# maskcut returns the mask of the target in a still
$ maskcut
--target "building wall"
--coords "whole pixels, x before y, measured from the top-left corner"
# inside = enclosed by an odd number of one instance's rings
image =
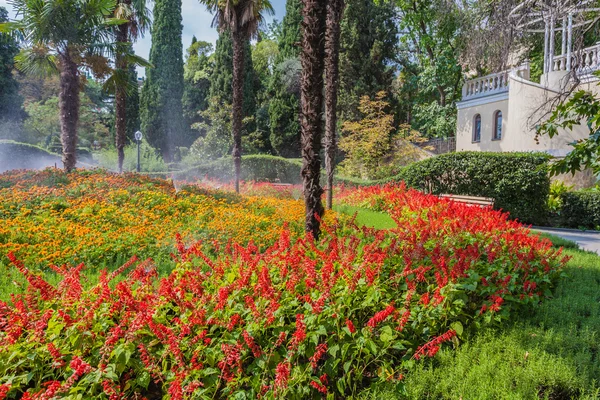
[[[510,151],[505,148],[506,137],[509,133],[507,123],[510,113],[508,105],[509,102],[505,95],[505,99],[466,107],[458,108],[457,119],[456,150],[459,151]],[[493,140],[493,134],[495,113],[499,110],[502,112],[502,140]],[[478,113],[481,117],[481,138],[480,142],[473,142],[473,126],[475,117]],[[479,101],[485,101],[483,98]]]

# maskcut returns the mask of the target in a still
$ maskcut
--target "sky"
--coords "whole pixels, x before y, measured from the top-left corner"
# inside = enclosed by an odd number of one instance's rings
[[[183,33],[182,38],[184,51],[189,46],[194,35],[200,40],[215,43],[218,37],[218,34],[215,28],[211,27],[213,17],[206,9],[204,5],[200,4],[198,0],[182,0],[183,28]],[[144,37],[134,44],[134,50],[138,55],[148,59],[151,45],[151,36],[148,31]],[[275,18],[281,21],[285,13],[285,0],[270,0],[275,10],[275,15],[267,18],[268,22]],[[5,7],[9,13],[9,18],[14,19],[15,16],[10,5],[6,0],[0,0],[0,7]],[[137,69],[140,76],[144,75],[143,69]]]

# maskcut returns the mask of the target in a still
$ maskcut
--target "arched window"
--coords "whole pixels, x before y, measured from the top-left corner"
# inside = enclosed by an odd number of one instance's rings
[[[501,140],[502,138],[502,112],[499,110],[494,113],[494,127],[492,140]]]
[[[476,114],[474,117],[473,122],[473,142],[480,142],[481,136],[481,118],[480,114]]]

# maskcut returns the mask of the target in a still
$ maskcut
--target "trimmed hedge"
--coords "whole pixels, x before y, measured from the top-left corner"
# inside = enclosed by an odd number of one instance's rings
[[[600,192],[584,190],[564,193],[561,197],[562,199],[562,205],[558,219],[558,225],[562,227],[596,229],[600,228]]]
[[[509,212],[511,217],[525,223],[544,224],[547,220],[548,209],[547,204],[550,187],[550,181],[546,167],[551,157],[543,153],[502,153],[480,152],[455,152],[441,155],[411,164],[403,169],[401,173],[388,181],[404,181],[410,187],[435,194],[446,194],[467,195],[494,198],[494,207]]]
[[[275,156],[258,154],[256,155],[247,155],[242,157],[241,179],[245,181],[270,182],[277,182],[295,184],[302,184],[301,172],[302,162],[300,159],[292,159]],[[201,178],[205,177],[225,182],[232,181],[234,177],[233,162],[231,157],[225,157],[181,171],[169,173],[157,173],[149,175],[179,179]],[[373,183],[354,178],[336,176],[335,183],[353,186],[368,185]],[[325,182],[325,176],[323,172],[322,179],[322,183]]]
[[[39,169],[54,166],[62,167],[62,163],[60,155],[48,151],[40,147],[34,145],[8,140],[0,140],[0,173],[12,169]]]

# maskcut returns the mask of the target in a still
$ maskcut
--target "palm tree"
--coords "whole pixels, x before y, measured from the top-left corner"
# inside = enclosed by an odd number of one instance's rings
[[[138,90],[137,86],[130,88],[129,81],[129,67],[130,61],[128,58],[132,51],[129,41],[134,41],[143,36],[150,23],[149,16],[150,12],[146,5],[146,0],[119,0],[113,16],[119,19],[127,20],[127,22],[116,27],[115,33],[117,44],[117,50],[115,56],[115,74],[118,78],[114,87],[115,99],[115,129],[116,133],[115,137],[118,156],[118,171],[122,172],[124,157],[124,148],[126,140],[127,128],[127,100],[132,90]]]
[[[320,156],[322,132],[323,80],[325,51],[326,11],[327,1],[321,0],[303,0],[302,40],[301,61],[302,69],[301,92],[301,134],[303,165],[302,169],[303,187],[305,202],[305,229],[317,239],[320,232],[320,225],[318,216],[322,215],[324,211],[321,199],[323,191],[320,185],[320,177],[321,161]]]
[[[60,85],[59,100],[62,152],[62,160],[66,171],[72,171],[76,165],[77,130],[79,115],[80,68],[94,69],[100,66],[105,67],[107,63],[102,54],[110,38],[110,32],[108,27],[120,24],[125,21],[110,17],[116,5],[115,0],[11,0],[11,4],[15,12],[22,17],[20,20],[0,25],[0,31],[9,32],[18,32],[24,44],[23,50],[15,57],[17,68],[26,73],[36,75],[45,75],[58,72],[60,76]]]
[[[235,173],[235,184],[236,192],[239,192],[239,187],[241,164],[241,137],[243,113],[244,62],[244,46],[247,40],[257,37],[259,27],[264,21],[264,12],[273,15],[274,11],[269,0],[200,0],[207,8],[211,12],[215,14],[213,24],[222,32],[227,30],[231,32],[233,42],[232,115],[233,154]]]
[[[325,144],[325,160],[327,176],[327,208],[332,209],[334,166],[334,161],[336,150],[337,103],[338,98],[339,78],[339,56],[341,25],[340,25],[344,8],[344,0],[329,0],[327,6],[325,57],[326,97],[325,103],[326,111]]]

